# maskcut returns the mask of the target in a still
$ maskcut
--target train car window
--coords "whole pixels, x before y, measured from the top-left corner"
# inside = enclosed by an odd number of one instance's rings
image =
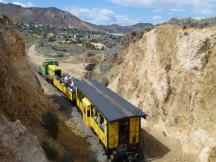
[[[79,100],[81,100],[81,95],[79,90],[77,90],[77,95]]]
[[[81,91],[81,99],[85,98],[84,97],[83,93]]]
[[[98,112],[96,110],[94,119],[98,125]]]
[[[102,115],[100,115],[100,127],[102,130],[103,132],[104,130],[104,119]]]
[[[90,110],[87,110],[87,117],[90,117]]]
[[[80,91],[78,91],[78,97],[80,101],[84,98],[84,96],[82,92]]]
[[[93,105],[91,105],[91,116],[93,117],[94,116],[93,111]]]

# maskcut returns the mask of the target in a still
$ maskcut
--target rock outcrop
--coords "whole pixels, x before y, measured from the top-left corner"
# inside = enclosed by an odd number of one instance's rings
[[[0,148],[1,146],[0,153],[0,161],[3,162],[48,162],[45,155],[44,156],[44,152],[39,143],[36,136],[31,135],[27,130],[20,122],[20,121],[13,122],[9,122],[6,118],[2,117],[0,117]]]
[[[124,58],[123,63],[113,67],[109,73],[112,78],[112,82],[109,87],[117,92],[125,98],[148,113],[147,126],[163,133],[169,136],[172,136],[181,140],[183,150],[186,152],[195,152],[200,155],[200,159],[209,152],[205,159],[211,158],[215,161],[215,156],[216,128],[216,50],[216,27],[200,28],[186,28],[170,25],[163,25],[144,33],[142,39],[130,43],[129,46],[119,51],[118,56]]]

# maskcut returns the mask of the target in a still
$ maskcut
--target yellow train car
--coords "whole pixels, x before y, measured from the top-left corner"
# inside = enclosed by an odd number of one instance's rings
[[[141,118],[146,118],[146,114],[136,107],[128,102],[105,86],[95,80],[80,80],[82,81],[74,80],[74,87],[72,92],[65,84],[60,83],[62,79],[61,73],[61,69],[58,65],[58,62],[48,60],[45,61],[40,69],[40,74],[45,77],[49,81],[70,100],[76,103],[77,108],[81,112],[84,123],[90,128],[91,128],[103,145],[108,156],[113,155],[112,157],[121,155],[124,156],[132,161],[136,159],[139,152],[140,145],[141,131]]]
[[[53,77],[54,79],[56,75],[61,75],[61,68],[59,66],[55,65],[48,65],[48,76],[53,79]]]
[[[83,120],[87,126],[93,130],[103,144],[107,154],[109,157],[111,154],[120,155],[118,154],[130,156],[135,159],[138,154],[140,144],[141,130],[141,117],[146,118],[147,115],[139,109],[133,105],[129,103],[121,97],[100,83],[95,80],[83,80],[81,81],[75,82],[76,90],[76,101],[77,105],[82,113]]]
[[[75,91],[70,91],[69,88],[62,84],[59,79],[55,78],[53,78],[53,85],[63,93],[69,100],[73,101],[75,99],[76,95]]]

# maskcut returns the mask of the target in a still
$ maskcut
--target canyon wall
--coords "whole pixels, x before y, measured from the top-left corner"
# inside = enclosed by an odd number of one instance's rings
[[[148,115],[147,122],[145,126],[181,140],[182,148],[185,152],[197,152],[201,162],[211,158],[215,160],[216,134],[216,45],[216,27],[196,28],[186,28],[170,25],[163,25],[144,33],[142,38],[132,42],[127,46],[122,45],[118,54],[118,58],[123,58],[123,62],[119,65],[112,67],[108,74],[112,80],[109,87],[137,106],[143,109]]]

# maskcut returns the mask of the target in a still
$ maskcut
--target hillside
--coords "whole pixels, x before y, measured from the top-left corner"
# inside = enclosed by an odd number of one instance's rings
[[[115,55],[117,59],[122,58],[121,62],[113,66],[104,76],[109,76],[110,82],[109,87],[134,104],[149,114],[145,129],[153,130],[166,137],[170,137],[180,141],[182,147],[183,153],[182,157],[191,152],[197,156],[195,161],[206,162],[212,162],[216,160],[216,156],[215,152],[216,146],[216,114],[215,103],[216,93],[215,88],[216,72],[216,32],[215,27],[197,28],[184,28],[179,26],[169,25],[162,25],[144,33],[142,37],[132,41],[128,40],[126,44],[122,43],[119,49]],[[178,159],[179,154],[176,154],[172,161],[184,161]]]
[[[18,5],[0,3],[0,14],[4,14],[6,15],[16,22],[22,22],[39,24],[52,26],[57,27],[73,27],[78,29],[93,30],[97,30],[94,26],[89,23],[86,23],[78,18],[69,13],[65,11],[63,11],[53,7],[47,8],[36,8],[38,7],[25,8]]]
[[[200,27],[215,26],[216,24],[216,17],[205,18],[201,19],[195,19],[190,17],[188,18],[177,18],[175,17],[169,20],[170,21],[163,23],[166,24],[170,24],[182,26],[187,27]]]
[[[70,109],[67,107],[67,101],[56,92],[54,88],[53,93],[44,93],[50,91],[49,87],[46,87],[47,82],[43,79],[36,76],[32,70],[27,59],[24,42],[16,32],[12,29],[10,20],[5,16],[0,16],[0,75],[2,76],[0,80],[0,139],[0,162],[47,162],[49,160],[53,162],[57,162],[66,157],[71,159],[75,162],[84,162],[89,161],[90,157],[88,143],[86,138],[76,134],[65,124],[66,121],[71,120],[71,116],[60,112],[59,109]],[[51,128],[56,135],[52,134],[46,125],[51,118],[58,120],[57,124],[52,124]],[[71,125],[74,124],[73,129],[82,129],[71,121]],[[75,142],[78,145],[74,145]]]
[[[31,23],[41,25],[45,25],[56,27],[63,27],[67,28],[72,27],[77,29],[81,29],[93,31],[109,32],[114,33],[124,33],[134,29],[141,29],[147,27],[152,27],[153,25],[149,23],[140,23],[130,26],[122,26],[114,24],[112,25],[98,25],[87,22],[81,20],[77,17],[68,12],[64,11],[61,10],[54,7],[45,8],[33,7],[29,8],[25,8],[21,6],[9,3],[10,4],[0,3],[0,14],[4,14],[11,18],[14,22]]]
[[[15,162],[27,162],[31,161],[38,162],[46,162],[48,161],[44,152],[40,146],[38,139],[34,136],[30,134],[26,128],[21,124],[23,124],[31,129],[31,127],[38,128],[40,127],[40,117],[49,105],[49,101],[46,107],[46,100],[42,99],[42,94],[43,92],[39,85],[37,80],[33,74],[30,70],[24,55],[24,44],[15,32],[9,27],[10,21],[5,17],[0,16],[0,58],[0,75],[2,76],[0,82],[0,97],[1,95],[0,104],[0,148],[1,146],[0,155],[0,161]],[[15,122],[8,122],[10,121],[17,121]],[[4,118],[7,117],[8,119]]]
[[[153,25],[149,23],[140,23],[130,26],[121,26],[116,24],[110,25],[98,25],[98,28],[105,31],[113,33],[125,33],[135,29],[142,29],[148,27],[153,27]]]

